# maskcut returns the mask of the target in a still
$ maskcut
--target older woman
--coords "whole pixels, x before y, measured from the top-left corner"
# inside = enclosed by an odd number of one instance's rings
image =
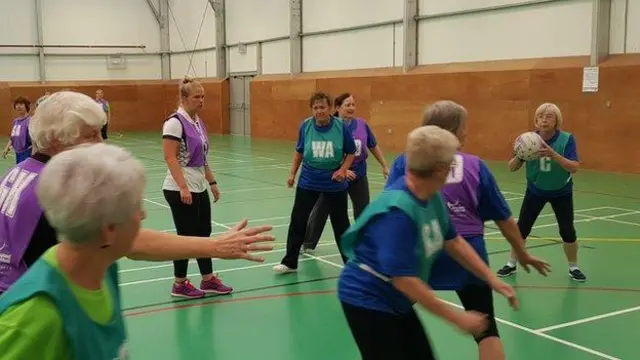
[[[389,170],[383,152],[369,126],[363,119],[355,117],[355,98],[349,93],[343,93],[335,98],[336,116],[344,120],[345,125],[353,135],[356,148],[355,157],[350,169],[347,173],[348,185],[348,193],[353,204],[354,218],[358,217],[370,201],[369,186],[367,175],[367,159],[370,150],[382,167],[383,176],[387,177]],[[319,241],[329,216],[329,208],[321,196],[315,205],[309,221],[306,240],[303,246],[303,252],[313,252]]]
[[[458,151],[455,157],[445,184],[441,191],[453,224],[457,231],[472,247],[486,264],[490,264],[484,238],[484,220],[494,220],[510,244],[527,271],[530,264],[545,276],[548,264],[528,254],[510,210],[492,174],[484,162],[476,156]],[[505,357],[495,318],[492,289],[489,285],[459,264],[456,259],[444,251],[436,259],[433,264],[428,284],[435,290],[455,290],[465,309],[479,312],[487,316],[490,325],[485,331],[474,336],[479,348],[479,359],[484,360],[499,360]],[[460,105],[452,101],[439,101],[428,107],[423,116],[423,126],[434,125],[450,132],[458,138],[462,147],[467,137],[467,111]],[[396,181],[406,173],[407,156],[403,153],[394,162],[387,187],[392,187]]]
[[[14,100],[13,106],[18,116],[18,117],[13,120],[10,138],[2,154],[5,159],[12,147],[16,154],[16,164],[20,163],[26,159],[31,155],[32,145],[28,130],[29,123],[31,119],[30,112],[30,107],[31,103],[27,98],[20,96]]]
[[[578,282],[586,282],[586,276],[578,266],[578,249],[577,238],[574,221],[573,186],[573,175],[578,171],[580,166],[576,143],[574,135],[561,129],[563,122],[563,116],[557,105],[550,103],[544,103],[537,108],[534,117],[534,124],[537,132],[544,140],[539,159],[529,161],[525,161],[515,156],[510,160],[509,164],[511,172],[519,170],[526,162],[526,173],[527,185],[518,220],[519,229],[525,239],[530,234],[534,224],[546,204],[550,203],[557,220],[560,236],[563,240],[564,252],[568,261],[568,274],[571,279]],[[498,272],[498,276],[505,277],[515,274],[517,269],[516,262],[516,253],[512,252],[509,261]]]
[[[95,95],[95,100],[103,109],[106,115],[106,123],[101,127],[101,133],[102,139],[108,139],[108,126],[110,122],[111,118],[111,109],[110,104],[104,97],[104,93],[102,89],[97,89]]]
[[[349,261],[341,274],[338,285],[338,294],[348,323],[363,359],[435,359],[431,346],[413,306],[414,302],[466,332],[476,335],[486,330],[488,324],[484,314],[473,312],[461,312],[439,300],[427,284],[433,261],[443,249],[477,276],[486,281],[495,290],[508,298],[511,305],[517,308],[517,300],[513,289],[499,280],[466,241],[456,234],[439,191],[446,180],[460,142],[453,134],[436,126],[425,126],[414,130],[409,134],[405,151],[407,162],[405,175],[397,179],[391,186],[369,205],[343,237],[341,246]]]
[[[26,160],[9,170],[0,183],[0,187],[10,195],[0,199],[0,256],[3,262],[0,268],[0,293],[5,291],[48,249],[57,243],[57,234],[44,213],[35,193],[40,174],[51,157],[79,144],[101,142],[100,130],[105,121],[105,115],[100,106],[88,96],[74,92],[57,92],[50,96],[38,106],[29,127],[29,132],[37,152]],[[181,236],[142,228],[128,257],[139,260],[162,261],[195,257],[211,257],[231,259],[238,258],[262,262],[265,258],[252,256],[251,252],[271,249],[272,246],[253,244],[257,242],[273,241],[274,237],[262,234],[272,228],[267,226],[244,229],[248,222],[242,221],[227,233],[214,239]]]
[[[92,144],[63,152],[52,159],[40,174],[36,190],[37,197],[50,223],[60,237],[60,244],[49,249],[0,299],[0,351],[6,359],[126,359],[126,335],[119,297],[117,260],[130,253],[144,216],[143,201],[145,182],[143,166],[122,148],[104,144]]]
[[[179,85],[180,104],[177,111],[166,120],[163,126],[163,151],[168,170],[162,187],[165,198],[170,207],[177,234],[190,236],[209,237],[212,231],[211,205],[208,191],[210,187],[214,202],[218,201],[220,194],[216,180],[206,158],[209,150],[208,134],[204,123],[198,116],[204,105],[204,87],[196,81],[186,78]],[[198,258],[197,263],[202,277],[199,288],[194,287],[187,277],[189,259],[174,260],[174,274],[175,280],[171,290],[171,296],[189,298],[199,298],[209,294],[230,294],[233,290],[213,274],[212,258]]]
[[[353,162],[356,146],[352,135],[348,128],[341,119],[331,115],[332,101],[326,93],[318,92],[311,96],[309,103],[313,116],[303,121],[299,129],[299,134],[288,183],[288,187],[293,187],[298,169],[302,163],[302,168],[296,192],[287,239],[287,251],[281,263],[274,267],[274,271],[279,274],[290,273],[297,271],[299,254],[306,236],[306,228],[313,208],[321,195],[324,201],[328,207],[336,243],[349,226],[347,190],[348,186],[347,177],[347,172]]]

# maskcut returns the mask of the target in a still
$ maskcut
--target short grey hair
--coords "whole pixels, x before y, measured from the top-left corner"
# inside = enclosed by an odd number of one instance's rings
[[[145,185],[145,173],[142,164],[123,148],[103,143],[85,144],[62,152],[52,157],[41,174],[36,190],[38,199],[50,224],[65,241],[78,244],[100,238],[102,230],[105,226],[126,224],[142,206],[141,202]]]
[[[468,116],[468,112],[464,107],[453,101],[447,100],[441,100],[443,101],[438,101],[428,107],[423,114],[422,123],[423,126],[430,125],[435,125],[451,132],[457,136]]]
[[[438,126],[432,125],[428,125],[417,128],[408,135],[405,151],[408,171],[419,177],[423,178],[432,176],[438,165],[450,165],[460,146],[459,140],[453,133]]]
[[[38,104],[29,126],[29,133],[35,148],[41,151],[49,149],[54,139],[67,146],[75,145],[80,137],[83,126],[88,126],[99,130],[106,122],[106,115],[101,106],[94,100],[85,94],[69,91],[60,91],[52,94]]]
[[[555,115],[556,121],[556,127],[559,128],[563,125],[563,117],[562,113],[560,109],[556,104],[552,103],[542,103],[536,110],[534,116],[534,126],[537,122],[537,118],[541,115],[545,113],[551,113]]]

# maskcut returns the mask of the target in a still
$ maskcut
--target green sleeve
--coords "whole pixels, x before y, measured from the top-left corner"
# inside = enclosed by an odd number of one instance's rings
[[[24,302],[13,306],[0,315],[0,353],[3,360],[17,360],[28,359],[51,360],[72,359],[70,348],[62,323],[62,319],[52,300],[44,296],[36,296]]]

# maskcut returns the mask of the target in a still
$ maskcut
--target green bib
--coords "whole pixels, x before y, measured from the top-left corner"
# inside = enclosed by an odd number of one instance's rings
[[[572,175],[557,162],[548,157],[540,157],[539,159],[527,161],[526,168],[526,174],[527,180],[533,184],[536,188],[547,191],[550,191],[562,189],[571,179]],[[558,137],[550,146],[559,154],[564,154],[565,148],[571,135],[569,132],[560,131]]]
[[[314,119],[310,118],[306,119],[303,124],[304,138],[304,145],[303,160],[310,166],[317,169],[326,170],[331,170],[339,168],[344,158],[344,136],[343,132],[344,124],[342,120],[333,116],[328,130],[323,132],[317,130],[314,125]]]
[[[421,272],[420,277],[423,281],[428,282],[431,266],[436,256],[442,249],[446,230],[449,226],[449,218],[441,194],[437,192],[425,207],[404,190],[386,190],[380,196],[367,206],[355,222],[344,234],[341,239],[340,246],[346,257],[358,265],[363,269],[386,281],[391,281],[382,274],[379,274],[364,264],[360,264],[354,254],[354,250],[360,240],[359,232],[373,217],[387,212],[393,208],[398,208],[407,214],[414,222],[420,238],[414,254],[421,259]],[[389,241],[403,241],[403,239],[389,239]]]

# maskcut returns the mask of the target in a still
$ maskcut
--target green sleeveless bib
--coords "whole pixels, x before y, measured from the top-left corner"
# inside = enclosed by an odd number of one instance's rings
[[[539,159],[527,161],[526,168],[526,174],[527,180],[533,184],[537,188],[543,190],[550,191],[562,189],[571,179],[572,175],[568,171],[561,167],[559,163],[548,157],[540,157]],[[571,134],[560,130],[558,137],[551,146],[559,154],[563,155],[567,144]]]
[[[337,169],[342,163],[344,156],[344,136],[343,132],[344,124],[342,120],[333,116],[328,131],[323,132],[316,130],[313,118],[309,118],[304,121],[304,145],[303,160],[310,166],[317,169],[328,170]]]
[[[364,210],[353,225],[345,233],[341,239],[341,248],[347,258],[357,264],[363,269],[386,281],[391,281],[383,275],[377,273],[367,266],[358,262],[354,255],[354,250],[360,239],[359,233],[369,221],[376,216],[387,212],[393,208],[398,208],[407,214],[414,222],[420,238],[415,253],[421,260],[421,272],[420,277],[423,281],[428,282],[431,266],[436,256],[442,249],[446,230],[449,226],[449,217],[440,193],[435,194],[426,207],[422,206],[410,195],[402,190],[386,190]],[[403,239],[391,239],[395,241],[403,241]]]

